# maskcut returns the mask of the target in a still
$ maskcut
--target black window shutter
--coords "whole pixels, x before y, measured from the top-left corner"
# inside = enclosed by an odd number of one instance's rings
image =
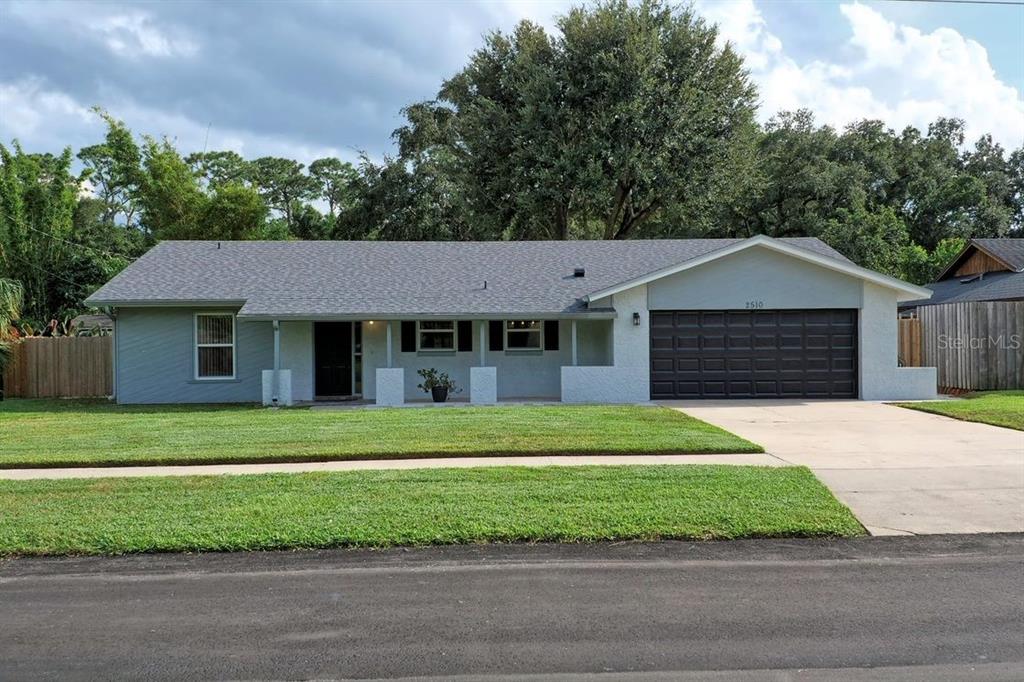
[[[504,322],[500,320],[493,320],[489,322],[488,337],[488,346],[490,351],[502,351],[504,348]]]
[[[544,350],[549,351],[555,351],[559,350],[559,320],[544,320]]]
[[[457,322],[457,330],[458,346],[457,350],[461,352],[470,352],[473,350],[472,341],[473,332],[472,331],[472,322],[468,320],[462,320]]]
[[[401,321],[400,346],[401,352],[406,353],[416,352],[416,325],[415,321]]]

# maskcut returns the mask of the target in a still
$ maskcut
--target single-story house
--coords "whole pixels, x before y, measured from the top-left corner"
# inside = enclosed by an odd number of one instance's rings
[[[993,301],[1015,301],[1024,300],[1024,238],[989,238],[971,240],[963,250],[954,258],[933,283],[924,286],[932,292],[932,296],[926,299],[901,302],[899,308],[901,316],[912,316],[918,307],[950,303]]]
[[[416,370],[430,367],[449,373],[472,403],[530,399],[609,403],[681,398],[829,398],[908,399],[935,396],[935,369],[897,367],[897,304],[930,295],[928,290],[858,266],[817,239],[746,239],[507,242],[262,242],[168,241],[160,243],[92,295],[87,303],[109,309],[115,320],[115,391],[120,403],[257,402],[276,404],[355,397],[389,406],[423,398]]]

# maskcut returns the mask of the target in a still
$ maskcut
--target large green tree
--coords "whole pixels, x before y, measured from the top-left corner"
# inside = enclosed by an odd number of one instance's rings
[[[252,180],[269,208],[279,212],[290,230],[295,226],[295,213],[301,209],[302,204],[316,197],[318,188],[316,180],[303,172],[305,166],[295,160],[277,157],[261,157],[252,162]]]
[[[316,190],[319,198],[327,202],[329,219],[333,222],[339,213],[350,208],[355,200],[354,186],[359,176],[357,169],[352,164],[333,157],[316,159],[309,165],[309,176],[317,183]]]
[[[443,84],[436,100],[406,108],[407,125],[395,132],[400,154],[394,162],[400,171],[436,171],[442,179],[432,184],[445,191],[449,183],[458,196],[447,202],[462,211],[462,221],[495,238],[643,237],[645,227],[664,210],[706,196],[705,182],[726,164],[753,124],[755,94],[737,55],[728,47],[718,47],[716,31],[688,9],[649,0],[636,4],[615,0],[575,9],[559,19],[557,36],[530,22],[521,22],[511,34],[492,33],[463,70]],[[387,181],[395,172],[378,174]]]
[[[146,135],[142,150],[142,170],[138,193],[142,227],[157,239],[203,239],[201,220],[208,200],[199,183],[197,176],[168,139],[157,140]]]
[[[136,226],[138,215],[138,189],[141,178],[141,168],[142,154],[130,131],[123,123],[97,107],[92,110],[108,125],[104,142],[82,148],[77,156],[86,168],[85,176],[95,197],[102,203],[103,209],[99,218],[102,222],[111,223],[119,222],[131,227]]]
[[[256,239],[260,237],[267,218],[268,210],[262,198],[254,188],[236,183],[217,185],[212,195],[206,198],[198,218],[198,229],[196,238],[230,240]]]
[[[188,155],[185,160],[208,188],[212,189],[231,184],[240,185],[252,182],[253,171],[252,164],[233,151],[210,151],[208,152],[196,152]]]
[[[0,277],[18,282],[24,297],[23,315],[35,322],[45,322],[52,316],[75,306],[83,284],[71,264],[74,251],[73,219],[81,178],[71,174],[72,151],[68,148],[59,156],[26,153],[15,142],[11,150],[0,144]]]

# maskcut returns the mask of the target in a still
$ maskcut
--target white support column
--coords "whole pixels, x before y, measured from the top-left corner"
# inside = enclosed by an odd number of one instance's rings
[[[578,354],[577,331],[577,322],[574,318],[571,322],[571,360],[573,366],[578,366]]]
[[[486,366],[486,350],[488,341],[486,333],[487,331],[487,323],[485,320],[481,320],[479,324],[480,331],[479,334],[479,365],[482,367]]]
[[[391,369],[393,366],[393,350],[392,321],[389,320],[385,322],[386,326],[386,368]]]
[[[277,319],[272,322],[273,334],[273,359],[272,368],[261,371],[262,404],[266,406],[289,406],[293,404],[293,397],[291,377],[291,369],[281,369],[281,350],[280,323]]]
[[[280,324],[279,320],[273,320],[272,324],[273,328],[273,369],[272,392],[271,401],[274,406],[279,405],[280,393],[280,352],[281,348],[280,331]]]

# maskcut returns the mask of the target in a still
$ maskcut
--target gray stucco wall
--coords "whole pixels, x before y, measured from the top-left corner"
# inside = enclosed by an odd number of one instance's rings
[[[746,309],[749,303],[768,309],[829,308],[860,308],[862,298],[861,279],[839,273],[766,248],[751,248],[697,267],[648,283],[648,305],[650,310],[690,309],[695,310]]]
[[[261,398],[261,371],[273,367],[273,332],[271,322],[236,322],[235,380],[194,380],[194,313],[199,310],[188,308],[125,308],[118,311],[115,337],[117,360],[117,399],[119,403],[178,403],[259,402]]]
[[[563,320],[559,326],[559,351],[485,351],[485,365],[497,368],[497,390],[499,399],[522,398],[542,398],[557,399],[560,394],[560,367],[571,364],[571,322]],[[480,365],[480,321],[473,321],[473,351],[444,353],[400,353],[400,322],[393,322],[393,367],[405,369],[405,399],[427,399],[426,395],[416,387],[421,380],[415,371],[422,368],[433,368],[448,373],[463,391],[458,398],[469,398],[470,367]],[[386,321],[376,321],[371,325],[363,322],[364,364],[364,398],[375,399],[374,375],[376,369],[386,367]],[[580,364],[609,364],[610,321],[577,322],[577,339]]]

